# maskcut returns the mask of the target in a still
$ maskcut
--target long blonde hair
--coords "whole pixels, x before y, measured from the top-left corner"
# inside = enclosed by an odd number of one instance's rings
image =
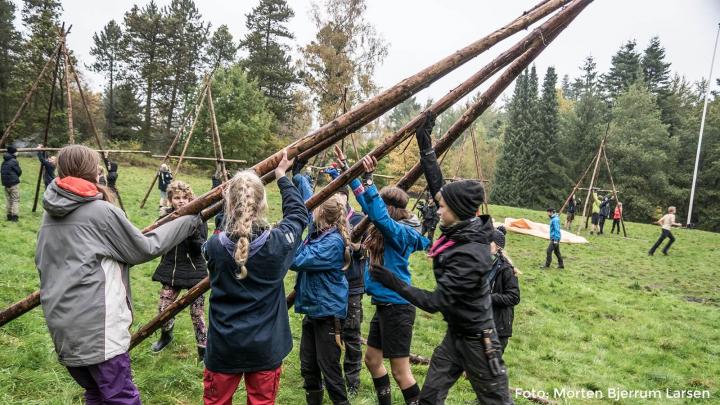
[[[114,193],[104,186],[97,184],[98,178],[98,169],[100,162],[100,155],[94,150],[82,145],[69,145],[62,148],[57,155],[57,163],[56,165],[59,178],[70,177],[76,177],[95,184],[98,189],[103,195],[104,200],[114,204],[116,200]]]
[[[239,269],[239,273],[236,273],[236,278],[243,279],[247,276],[246,264],[248,256],[253,223],[264,219],[264,215],[267,210],[267,203],[265,189],[261,180],[253,171],[242,171],[233,176],[224,187],[225,217],[226,223],[225,228],[228,233],[237,239],[236,247],[234,253],[234,259]]]
[[[345,205],[336,194],[332,196],[313,210],[313,217],[316,230],[323,231],[332,227],[336,227],[342,238],[345,246],[344,251],[344,264],[342,270],[346,270],[349,266],[351,262],[350,246],[351,242],[350,227],[348,222],[346,209]]]

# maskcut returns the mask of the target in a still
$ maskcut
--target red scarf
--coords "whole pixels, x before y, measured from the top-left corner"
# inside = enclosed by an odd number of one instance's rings
[[[443,235],[435,241],[429,250],[428,257],[433,258],[437,256],[447,249],[455,245],[456,243],[455,241],[447,239],[446,236]]]
[[[99,192],[95,184],[83,179],[75,177],[69,176],[61,178],[57,178],[55,181],[58,186],[62,189],[82,197],[92,197],[96,196]]]

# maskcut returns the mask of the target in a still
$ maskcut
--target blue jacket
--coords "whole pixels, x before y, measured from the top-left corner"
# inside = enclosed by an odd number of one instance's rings
[[[360,183],[357,179],[350,184],[360,205],[373,224],[382,234],[385,242],[383,258],[383,265],[390,270],[406,284],[411,285],[411,275],[409,269],[409,257],[413,252],[427,249],[431,241],[419,233],[416,229],[396,221],[389,216],[386,205],[374,185],[363,190]],[[371,278],[369,272],[365,272],[365,290],[372,298],[372,303],[406,304],[410,303],[396,292],[387,288],[377,281]]]
[[[561,234],[560,219],[558,214],[557,213],[552,215],[550,222],[550,239],[556,241],[560,241],[561,239]]]
[[[292,339],[285,295],[284,280],[302,238],[303,231],[307,224],[307,211],[299,193],[288,178],[283,177],[277,181],[282,197],[283,219],[273,228],[267,232],[265,242],[258,245],[257,240],[262,240],[260,235],[251,241],[251,255],[246,264],[248,275],[243,280],[236,279],[237,266],[231,253],[221,241],[220,235],[213,236],[204,246],[209,272],[211,293],[210,297],[208,341],[204,364],[210,371],[233,374],[274,369],[280,365],[292,348]]]
[[[295,312],[306,314],[312,318],[333,317],[344,319],[347,313],[348,291],[348,284],[343,269],[345,244],[339,232],[334,228],[318,235],[314,230],[312,214],[308,212],[308,219],[310,226],[309,235],[297,250],[291,270],[298,271],[295,288],[296,292],[295,307]],[[292,177],[294,183],[299,190],[304,201],[312,197],[312,188],[308,177],[299,173]]]

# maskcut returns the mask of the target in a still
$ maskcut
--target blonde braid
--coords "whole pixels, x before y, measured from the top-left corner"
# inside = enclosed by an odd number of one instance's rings
[[[265,204],[265,193],[263,184],[257,175],[249,171],[245,171],[235,175],[224,189],[225,201],[226,228],[232,236],[237,238],[236,246],[233,257],[239,269],[239,273],[236,273],[236,278],[243,279],[247,276],[246,264],[248,257],[253,222],[264,213]]]

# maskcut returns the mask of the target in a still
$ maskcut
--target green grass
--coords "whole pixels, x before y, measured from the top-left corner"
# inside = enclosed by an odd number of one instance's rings
[[[567,270],[539,271],[547,241],[517,234],[508,234],[508,250],[521,272],[522,301],[516,309],[514,333],[505,356],[512,386],[551,393],[555,388],[599,390],[606,392],[609,387],[633,390],[697,389],[710,391],[712,399],[694,402],[720,403],[720,235],[701,231],[676,230],[677,241],[669,256],[648,257],[645,253],[660,232],[657,226],[628,223],[629,239],[609,235],[591,237],[588,245],[562,245]],[[36,309],[0,329],[0,404],[64,404],[81,402],[82,392],[57,361],[40,309]],[[197,362],[190,318],[185,312],[177,318],[176,341],[160,354],[150,354],[149,346],[157,337],[149,338],[131,353],[135,380],[146,404],[198,404],[202,396],[202,366]],[[38,278],[33,262],[36,234],[42,213],[30,213],[38,165],[35,159],[20,158],[24,173],[21,189],[21,223],[2,223],[0,230],[0,308],[38,289]],[[157,215],[157,190],[144,210],[137,208],[153,174],[152,169],[121,167],[119,187],[131,220],[140,228],[154,221]],[[156,261],[131,269],[136,328],[156,314],[159,285],[150,280]],[[285,361],[278,404],[304,403],[298,356],[300,316],[293,313],[291,319],[295,348]],[[418,312],[412,352],[429,357],[443,336],[446,327],[440,316]],[[416,254],[412,260],[415,284],[431,289],[434,285],[430,264],[423,254]],[[545,213],[491,205],[491,211],[498,222],[509,216],[545,221]],[[463,379],[451,391],[448,404],[471,404],[474,397],[469,383]],[[560,403],[684,403],[690,400],[581,400],[559,398]],[[361,394],[353,404],[374,404],[374,392],[369,374],[363,370]],[[199,195],[210,187],[209,177],[183,176]],[[272,219],[279,216],[279,196],[275,186],[268,186]],[[413,371],[420,384],[424,380],[427,366],[413,366]],[[364,335],[373,310],[366,299]],[[236,396],[236,403],[245,403],[242,388]],[[402,403],[400,392],[394,389],[394,403]],[[287,286],[295,281],[289,276]]]

